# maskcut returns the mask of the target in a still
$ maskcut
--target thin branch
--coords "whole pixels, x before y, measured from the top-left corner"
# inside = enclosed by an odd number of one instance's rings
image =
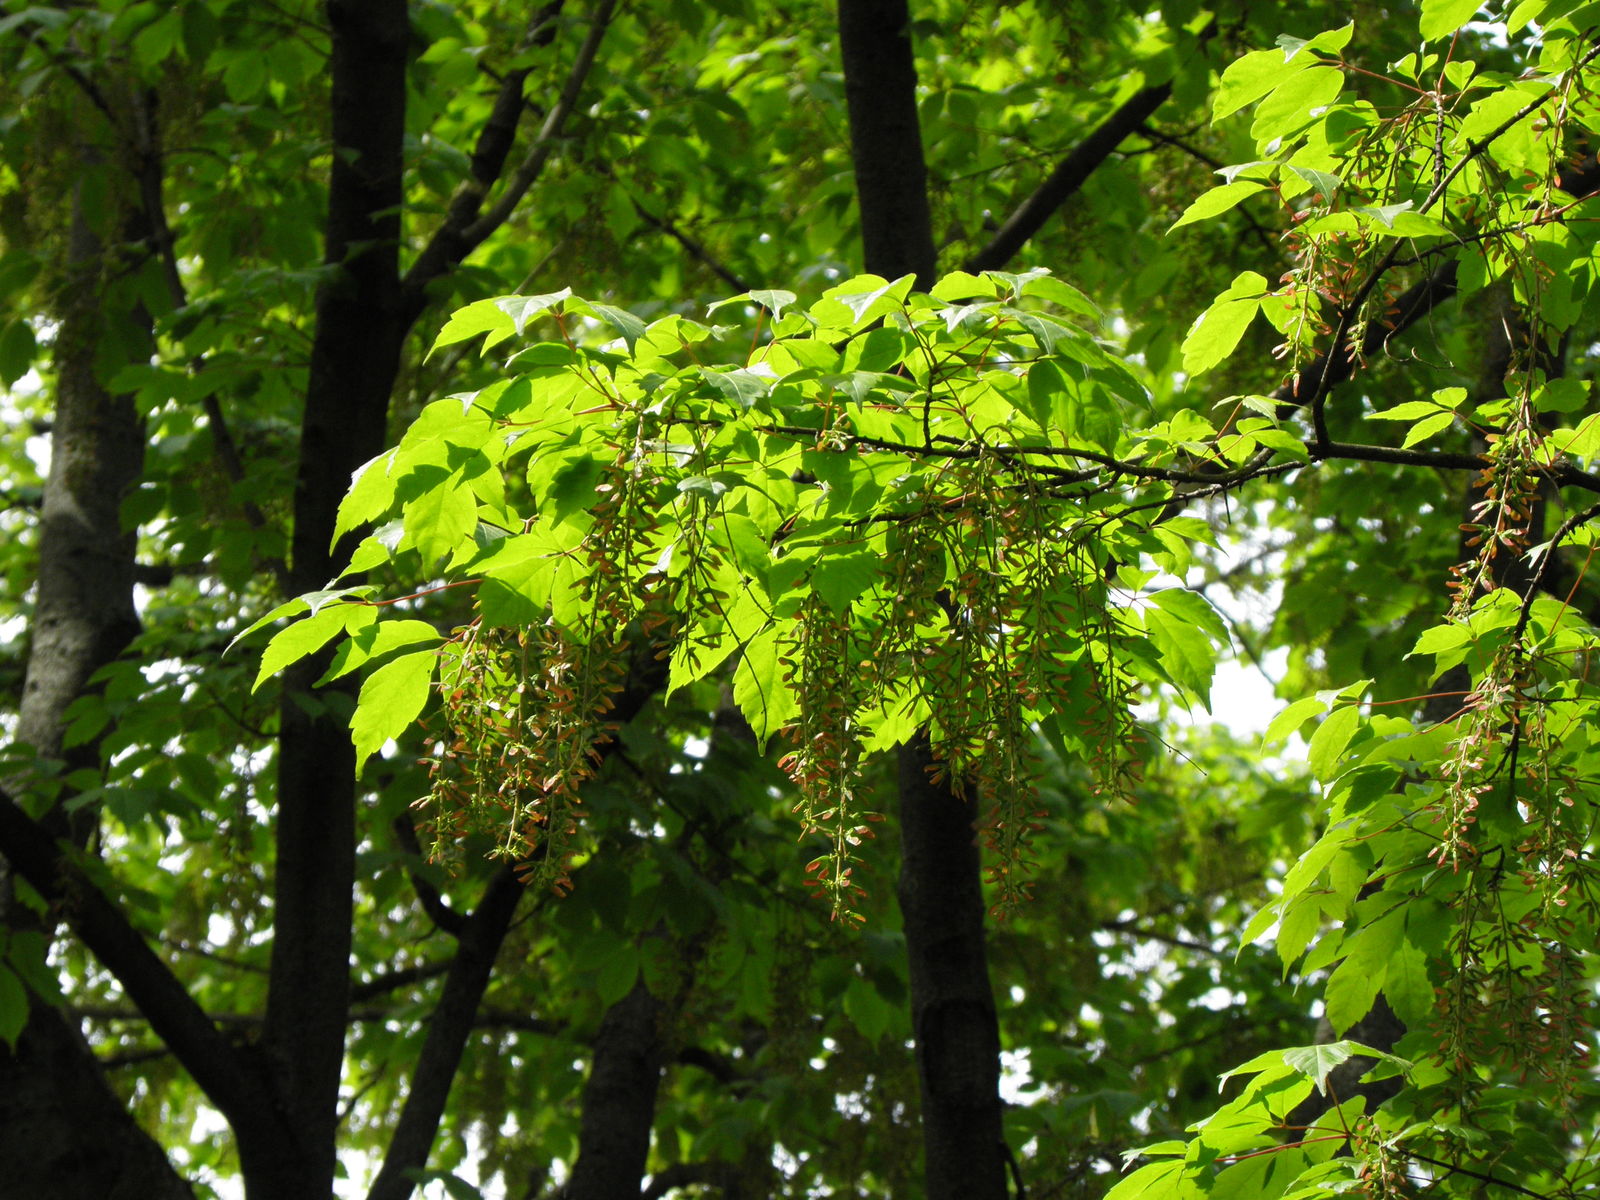
[[[509,218],[541,174],[586,81],[618,0],[599,0],[590,17],[590,29],[578,52],[557,102],[551,108],[529,150],[499,199],[483,215],[477,215],[486,189],[475,182],[467,188],[480,187],[476,194],[463,197],[459,207],[453,198],[448,219],[405,275],[402,287],[412,305],[420,307],[425,286],[466,257]],[[515,104],[520,111],[522,81],[518,79]],[[503,88],[500,100],[504,100],[508,92]],[[501,111],[497,100],[496,115]]]
[[[426,1165],[470,1031],[478,1026],[478,1013],[501,943],[509,930],[523,891],[514,862],[506,864],[490,879],[479,905],[465,922],[437,1005],[429,1018],[427,1035],[414,1067],[406,1100],[381,1167],[366,1200],[407,1200],[415,1186],[410,1173]],[[636,716],[665,681],[665,664],[656,654],[657,646],[646,646],[635,658],[628,683],[614,701],[611,720],[624,723]],[[615,744],[600,749],[602,757]]]
[[[164,168],[152,97],[141,90],[135,93],[135,172],[145,218],[151,231],[149,241],[161,265],[164,284],[174,310],[186,308],[189,301],[176,256],[175,240],[164,209]],[[214,389],[201,399],[217,460],[230,481],[239,486],[247,480],[244,464]],[[269,522],[259,505],[246,495],[239,504],[247,521],[257,530],[267,529]],[[269,564],[281,584],[286,578],[285,568],[280,559]],[[205,365],[204,356],[192,356],[188,368],[197,375]]]
[[[630,196],[630,201],[636,212],[645,223],[673,238],[687,251],[737,292],[747,292],[752,290],[752,286],[713,255],[702,243],[682,230],[677,224],[646,209],[640,201]]]
[[[1213,946],[1143,927],[1133,920],[1114,920],[1100,923],[1102,929],[1162,943],[1176,948],[1221,957],[1225,955],[1231,957],[1231,953],[1220,950]]]
[[[499,88],[489,116],[482,127],[470,159],[470,175],[457,186],[447,206],[444,220],[409,271],[406,285],[420,287],[457,264],[468,251],[462,241],[463,232],[478,219],[485,197],[501,176],[513,145],[525,102],[524,86],[531,69],[523,68],[509,72],[499,79]],[[546,45],[554,38],[554,20],[563,4],[557,0],[539,10],[529,23],[525,46]]]
[[[1477,158],[1485,153],[1495,141],[1545,105],[1549,98],[1542,94],[1525,104],[1482,137],[1471,142],[1458,160],[1442,174],[1416,211],[1425,214],[1445,196],[1451,183]],[[1362,308],[1378,284],[1398,259],[1405,242],[1397,238],[1358,287],[1348,302],[1341,307],[1333,338],[1335,352],[1346,342]],[[1332,385],[1325,377],[1313,393],[1301,402],[1311,411],[1317,447],[1324,445],[1328,440],[1323,411]],[[1599,43],[1572,66],[1573,73],[1579,72],[1600,56]]]
[[[1139,128],[1138,132],[1153,142],[1177,149],[1216,171],[1226,169],[1222,162],[1181,138],[1164,132],[1145,121]],[[1279,254],[1281,249],[1272,232],[1247,210],[1242,207],[1235,210],[1269,253]]]
[[[1544,592],[1546,579],[1562,542],[1576,529],[1600,516],[1600,502],[1566,519],[1547,543],[1544,554],[1538,569],[1530,581],[1520,609],[1518,620],[1511,636],[1513,642],[1518,641],[1526,629],[1535,599]]]
[[[450,961],[441,961],[404,968],[400,968],[374,976],[366,981],[351,985],[350,1002],[354,1004],[371,1000],[398,989],[445,975],[450,968]]]
[[[1500,1177],[1466,1168],[1427,1156],[1404,1145],[1398,1149],[1405,1156],[1433,1167],[1474,1179],[1484,1183],[1500,1187],[1540,1200],[1550,1200],[1549,1194],[1535,1191]]]
[[[1129,135],[1137,131],[1171,95],[1170,82],[1144,88],[1130,97],[1084,138],[1005,222],[989,242],[968,260],[963,269],[973,273],[1002,267],[1090,177]]]
[[[428,1032],[411,1078],[409,1090],[381,1169],[368,1194],[368,1200],[407,1200],[416,1186],[410,1172],[426,1164],[462,1054],[497,955],[523,892],[513,865],[507,864],[493,875],[476,910],[464,923],[439,1001],[428,1022]]]
[[[40,35],[44,27],[37,22],[25,22],[19,27],[23,37],[37,48],[81,90],[84,95],[115,130],[118,126],[117,113],[91,78],[65,58],[63,54],[42,42]]]
[[[452,908],[435,886],[418,872],[408,866],[406,872],[423,910],[438,928],[458,938],[463,931],[467,918]],[[408,855],[420,860],[422,853],[414,822],[407,813],[394,818],[392,827],[398,842]]]

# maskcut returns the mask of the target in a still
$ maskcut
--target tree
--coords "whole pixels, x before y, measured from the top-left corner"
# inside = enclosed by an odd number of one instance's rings
[[[370,1162],[374,1198],[438,1187],[532,1196],[1105,1193],[1124,1149],[1151,1142],[1119,1193],[1502,1187],[1575,1194],[1592,1168],[1582,947],[1592,943],[1587,559],[1595,442],[1587,379],[1588,11],[1524,3],[1499,27],[1465,28],[1475,6],[1428,2],[1420,18],[1324,11],[922,6],[843,0],[839,10],[549,5],[513,23],[495,7],[354,0],[272,7],[192,3],[8,8],[2,30],[15,136],[7,135],[0,374],[15,384],[45,350],[13,421],[50,420],[51,476],[14,496],[8,578],[38,577],[0,817],[6,939],[0,994],[18,1120],[0,1126],[0,1170],[38,1195],[175,1194],[237,1175],[249,1197],[323,1195]],[[1250,654],[1289,656],[1270,746],[1315,719],[1305,779],[1218,731],[1178,734],[1163,714],[1205,703],[1231,630],[1204,593],[1277,581],[1273,617],[1232,629]],[[1305,1046],[1313,987],[1336,1036],[1385,1009],[1408,1027],[1396,1044]],[[1347,1093],[1350,1062],[1403,1080],[1368,1099]],[[1224,1072],[1251,1078],[1217,1115],[1209,1084]],[[191,1136],[212,1109],[230,1136]]]

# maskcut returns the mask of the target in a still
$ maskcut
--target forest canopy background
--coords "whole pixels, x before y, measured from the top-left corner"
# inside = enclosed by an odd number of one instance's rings
[[[5,385],[0,813],[0,1175],[29,1197],[312,1196],[1102,1196],[1586,1193],[1598,1171],[1593,1068],[1595,475],[1593,141],[1600,5],[1380,5],[817,4],[234,2],[0,5],[0,379]],[[1219,660],[1284,662],[1264,741],[1173,718],[1206,709]]]

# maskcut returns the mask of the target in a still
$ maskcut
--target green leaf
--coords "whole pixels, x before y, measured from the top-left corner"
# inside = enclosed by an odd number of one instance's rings
[[[774,380],[771,375],[743,368],[728,370],[702,370],[703,377],[727,399],[732,401],[744,410],[750,410],[766,398],[771,392]]]
[[[1251,52],[1234,61],[1224,71],[1212,101],[1212,120],[1218,121],[1263,98],[1311,65],[1314,60],[1311,55],[1274,49]]]
[[[336,635],[377,621],[379,611],[374,606],[358,604],[336,604],[324,607],[311,615],[286,627],[273,636],[264,650],[252,691],[258,690],[264,681],[288,665],[317,651]]]
[[[382,515],[393,502],[397,481],[389,471],[398,451],[388,450],[373,458],[353,473],[351,487],[339,505],[334,531],[330,545],[336,544],[345,533]]]
[[[1051,358],[1041,358],[1030,365],[1027,370],[1028,411],[1042,430],[1062,427],[1072,389],[1059,362]]]
[[[893,1007],[886,1002],[875,986],[866,979],[858,976],[851,980],[844,993],[842,1007],[846,1016],[867,1041],[877,1044],[892,1026],[896,1015]]]
[[[564,288],[557,292],[530,296],[505,296],[496,298],[488,302],[511,318],[513,328],[516,334],[522,335],[531,320],[571,297],[571,288]],[[485,350],[493,345],[500,338],[492,338],[485,343]]]
[[[0,384],[9,389],[30,370],[36,353],[36,344],[32,328],[26,320],[18,318],[0,326]]]
[[[1355,1043],[1342,1041],[1290,1048],[1283,1051],[1283,1061],[1295,1070],[1311,1079],[1319,1093],[1326,1094],[1326,1078],[1331,1072],[1358,1052]]]
[[[445,481],[425,487],[420,496],[406,505],[404,519],[406,541],[418,550],[424,562],[430,566],[459,548],[470,539],[477,526],[478,512],[476,498],[459,473],[453,473]]]
[[[378,668],[362,684],[351,726],[358,773],[369,757],[388,742],[403,735],[417,719],[427,700],[439,657],[433,648],[401,656]]]
[[[1228,631],[1221,617],[1200,593],[1183,588],[1170,588],[1151,594],[1148,599],[1164,611],[1207,635],[1218,648],[1225,646],[1229,643]]]
[[[812,315],[823,324],[854,330],[881,316],[899,309],[914,283],[914,275],[905,275],[891,282],[873,275],[860,275],[827,290],[822,300],[812,307]]]
[[[1418,422],[1408,431],[1403,443],[1403,448],[1410,448],[1452,425],[1455,419],[1455,414],[1451,412],[1438,412]]]
[[[730,298],[718,301],[708,306],[707,315],[713,314],[719,309],[727,306],[749,302],[767,308],[771,313],[774,322],[782,318],[783,310],[797,301],[796,293],[784,290],[753,290]]]
[[[1285,81],[1261,102],[1253,118],[1251,133],[1262,144],[1277,139],[1285,139],[1301,130],[1312,118],[1314,111],[1331,105],[1338,97],[1344,86],[1343,71],[1331,66],[1310,66]]]
[[[590,302],[587,306],[619,332],[631,353],[634,349],[638,340],[647,333],[646,323],[630,312],[613,306],[600,303]]]
[[[1387,961],[1347,957],[1334,970],[1328,980],[1324,994],[1327,1017],[1335,1032],[1343,1033],[1369,1013],[1386,977]]]
[[[485,333],[499,333],[503,336],[514,329],[514,320],[494,299],[477,302],[455,311],[445,323],[430,349],[430,356],[440,349]]]
[[[540,512],[557,525],[563,524],[576,514],[587,511],[597,503],[599,498],[599,485],[605,476],[605,464],[586,454],[566,458],[550,475],[547,488],[541,497]]]
[[[955,271],[945,276],[935,283],[930,292],[931,297],[937,300],[949,302],[977,297],[985,299],[992,299],[996,297],[997,291],[993,281],[961,271]]]
[[[1338,175],[1312,168],[1289,163],[1284,165],[1286,169],[1301,179],[1326,202],[1332,202],[1344,182]]]
[[[1161,665],[1175,682],[1193,694],[1209,707],[1209,692],[1216,661],[1216,652],[1212,641],[1189,621],[1172,617],[1160,608],[1149,608],[1144,613],[1147,632],[1159,652]]]
[[[1600,453],[1600,413],[1595,413],[1584,418],[1576,427],[1557,429],[1549,435],[1548,442],[1557,451],[1584,460],[1593,458]]]
[[[1140,1168],[1118,1182],[1106,1195],[1105,1200],[1189,1200],[1202,1194],[1188,1183],[1185,1162],[1181,1159],[1155,1162]]]
[[[870,551],[857,551],[843,554],[826,554],[818,558],[811,577],[811,586],[834,612],[843,614],[848,606],[879,579],[882,565],[880,555]]]
[[[317,686],[323,686],[353,671],[402,649],[425,646],[437,646],[443,639],[433,625],[417,619],[399,619],[383,621],[365,621],[337,648],[325,673],[317,682]],[[376,609],[368,608],[368,612],[376,613]]]
[[[1217,186],[1202,194],[1192,202],[1178,220],[1166,230],[1169,234],[1181,227],[1216,216],[1232,208],[1245,199],[1266,189],[1266,184],[1252,180],[1227,183]]]
[[[1410,1027],[1416,1027],[1433,1016],[1437,1003],[1437,996],[1427,969],[1427,955],[1408,939],[1402,941],[1391,950],[1387,966],[1383,994],[1397,1015]]]
[[[1228,289],[1217,295],[1211,307],[1203,313],[1189,332],[1182,345],[1183,370],[1191,376],[1197,376],[1221,363],[1231,355],[1260,306],[1267,292],[1267,283],[1264,277],[1252,270],[1238,274]]]
[[[786,656],[780,654],[780,635],[777,627],[769,627],[752,638],[745,646],[736,666],[733,681],[734,699],[763,747],[768,739],[798,714],[798,705],[791,686],[785,676]]]
[[[1316,778],[1330,782],[1337,773],[1340,759],[1359,726],[1361,715],[1358,705],[1351,704],[1338,707],[1325,718],[1310,739],[1308,751],[1308,762]]]
[[[1273,745],[1286,739],[1295,732],[1309,719],[1326,711],[1329,705],[1315,697],[1304,697],[1291,703],[1270,722],[1262,738],[1262,746]]]
[[[21,979],[7,966],[0,964],[0,1039],[14,1050],[19,1036],[27,1022],[29,1010],[29,997]]]
[[[607,1009],[630,994],[638,979],[641,963],[638,948],[630,944],[620,944],[614,952],[608,955],[598,969],[595,986],[597,1001]]]
[[[358,587],[327,589],[305,594],[280,604],[236,635],[229,643],[228,650],[258,630],[284,617],[304,612],[314,614],[327,605],[349,597],[367,596],[373,590],[365,584]]]
[[[1424,41],[1433,41],[1453,33],[1471,19],[1480,8],[1480,0],[1422,0],[1419,30]]]

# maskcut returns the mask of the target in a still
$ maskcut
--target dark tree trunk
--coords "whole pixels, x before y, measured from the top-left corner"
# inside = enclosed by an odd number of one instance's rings
[[[144,431],[130,396],[112,396],[101,384],[100,358],[105,345],[146,343],[150,319],[144,311],[108,312],[104,240],[88,223],[75,200],[54,353],[57,376],[52,424],[51,463],[43,497],[35,612],[16,737],[44,759],[59,760],[67,770],[100,766],[96,743],[63,749],[66,708],[87,690],[91,676],[120,655],[140,629],[133,601],[135,535],[121,527],[121,503],[143,469]],[[36,1002],[13,1052],[0,1045],[0,1175],[5,1193],[45,1200],[79,1200],[84,1197],[176,1199],[193,1195],[154,1141],[139,1127],[112,1091],[82,1034],[58,1011]],[[92,806],[69,818],[60,796],[40,822],[51,835],[85,845],[95,820]],[[0,861],[0,922],[11,928],[42,928],[36,916],[13,904],[9,872]],[[134,218],[128,240],[136,243],[142,232]]]
[[[921,1089],[927,1195],[932,1200],[1004,1200],[1007,1190],[999,1078],[999,1027],[987,967],[984,900],[974,828],[975,806],[929,777],[933,759],[926,735],[919,735],[900,754],[899,778],[902,861],[898,892],[908,953],[913,1027]]]
[[[562,1200],[612,1200],[639,1196],[648,1154],[657,1093],[665,1058],[665,1045],[660,1029],[662,1005],[641,980],[630,993],[607,1010],[595,1039],[590,1075],[583,1093],[578,1157]]]
[[[406,1102],[390,1142],[381,1171],[368,1193],[367,1200],[408,1200],[416,1187],[409,1173],[425,1167],[484,992],[490,980],[495,961],[524,890],[509,864],[493,876],[477,909],[461,926],[458,950],[447,975],[441,998],[429,1021],[427,1036],[411,1079]]]
[[[924,290],[934,283],[936,260],[926,182],[926,173],[916,103],[916,76],[906,0],[839,0],[839,23],[853,166],[857,185],[866,270],[888,277],[915,274],[918,288]]]
[[[130,1117],[122,1100],[113,1093],[82,1034],[55,1008],[36,1004],[14,1053],[0,1056],[0,1195],[41,1200],[193,1200],[192,1188],[175,1173],[163,1150]]]
[[[107,336],[101,238],[89,228],[75,203],[69,246],[68,276],[54,354],[57,370],[49,472],[43,495],[36,602],[17,736],[44,758],[61,759],[65,709],[84,692],[91,674],[115,659],[141,629],[133,601],[135,533],[122,530],[120,509],[143,469],[144,431],[131,397],[110,395],[99,381],[99,357]],[[131,329],[118,331],[117,338],[148,341],[149,317],[142,313],[115,314]],[[98,767],[98,747],[86,744],[67,753],[67,767]]]
[[[330,0],[333,145],[324,258],[338,269],[318,293],[294,510],[290,591],[300,593],[324,586],[335,567],[330,542],[337,507],[354,468],[380,450],[404,332],[398,264],[408,29],[406,0]],[[311,688],[322,667],[312,662],[287,676],[280,718],[274,894],[274,931],[263,1047],[298,1144],[253,1144],[249,1131],[237,1130],[250,1200],[312,1200],[330,1195],[336,1164],[337,1110],[348,1006],[356,829],[354,758],[347,729],[336,713],[325,712]]]
[[[1004,1200],[1006,1149],[1002,1140],[997,1017],[988,978],[980,865],[970,805],[928,776],[932,759],[925,733],[900,751],[899,775],[902,858],[899,892],[910,970],[911,1005],[922,1106],[926,1195],[932,1200]],[[839,0],[840,39],[867,271],[891,278],[915,273],[919,289],[932,286],[936,265],[916,104],[916,79],[906,0]]]

